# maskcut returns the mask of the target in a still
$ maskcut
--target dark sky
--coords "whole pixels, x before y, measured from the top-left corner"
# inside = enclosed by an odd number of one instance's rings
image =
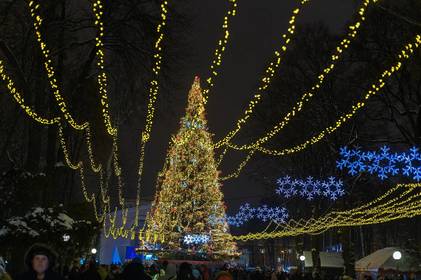
[[[272,57],[273,52],[279,44],[281,36],[287,29],[287,24],[293,8],[298,1],[290,0],[238,0],[238,14],[231,22],[230,32],[231,36],[225,55],[219,77],[216,81],[216,86],[211,92],[207,109],[207,114],[210,131],[215,134],[215,139],[219,140],[229,131],[233,128],[248,102],[253,95],[267,63]],[[161,114],[154,125],[152,139],[147,148],[146,161],[142,187],[142,195],[149,196],[153,194],[157,172],[161,169],[165,157],[170,135],[176,133],[180,117],[184,114],[187,94],[196,73],[205,79],[208,74],[209,65],[217,42],[222,35],[222,22],[227,6],[227,0],[195,0],[190,10],[194,13],[195,21],[192,32],[191,62],[183,74],[186,78],[183,82],[185,89],[181,96],[177,96],[177,101],[173,108],[175,113]],[[351,0],[312,0],[302,11],[297,21],[297,25],[323,21],[334,33],[343,34],[347,23],[355,12],[359,1]],[[254,182],[249,182],[246,175],[239,178],[224,182],[223,190],[227,202],[233,211],[241,203],[258,199],[263,194],[262,187]],[[122,148],[125,164],[128,171],[128,178],[135,178],[137,156],[133,157],[133,152],[138,145],[138,138],[130,137],[130,142]],[[225,174],[236,168],[241,158],[238,153],[227,154],[221,171]],[[127,182],[127,192],[133,196],[136,183],[132,180]],[[130,133],[133,129],[128,127],[126,133]]]

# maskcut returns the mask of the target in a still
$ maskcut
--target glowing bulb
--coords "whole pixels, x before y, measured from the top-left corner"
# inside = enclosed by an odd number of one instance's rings
[[[305,261],[305,259],[306,259],[304,255],[302,255],[299,257],[300,261]]]
[[[400,260],[402,256],[401,252],[400,251],[397,251],[393,252],[393,259],[396,260]]]
[[[97,253],[97,249],[96,248],[92,248],[91,251],[92,254],[96,254]]]

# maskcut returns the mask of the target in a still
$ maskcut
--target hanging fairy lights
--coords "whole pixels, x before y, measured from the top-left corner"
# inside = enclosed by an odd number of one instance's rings
[[[211,237],[209,235],[199,234],[188,234],[183,237],[183,243],[187,245],[193,245],[206,244],[210,242],[211,241]]]
[[[291,218],[287,223],[275,225],[277,227],[270,229],[268,228],[261,232],[243,235],[233,236],[233,240],[240,240],[245,241],[250,240],[275,238],[305,234],[319,234],[331,228],[360,226],[361,225],[378,224],[400,219],[413,217],[421,215],[421,184],[399,184],[383,195],[368,203],[354,209],[343,211],[333,211],[317,219],[313,218],[306,220],[302,219],[297,221]]]
[[[236,0],[228,0],[230,6],[224,18],[224,22],[223,22],[222,26],[224,37],[218,41],[218,44],[214,52],[214,56],[210,67],[211,75],[205,80],[207,84],[207,88],[203,90],[203,94],[204,104],[208,103],[207,102],[208,96],[210,90],[214,85],[214,80],[218,75],[218,71],[222,63],[222,58],[229,40],[230,35],[229,30],[229,25],[231,18],[235,16],[237,12],[236,13],[237,5]]]
[[[397,153],[391,153],[390,148],[386,146],[382,146],[379,151],[368,151],[364,152],[359,149],[349,149],[343,146],[340,150],[340,158],[337,162],[337,168],[340,170],[347,170],[349,175],[353,176],[359,173],[367,172],[367,173],[376,175],[382,180],[389,178],[389,176],[401,176],[410,177],[416,181],[421,181],[421,154],[418,148],[412,147],[409,151]]]
[[[376,2],[378,0],[365,0],[359,10],[359,16],[356,22],[349,26],[349,31],[347,35],[336,48],[334,53],[332,54],[330,63],[318,76],[318,80],[311,90],[305,93],[304,94],[290,112],[286,115],[282,121],[263,137],[259,139],[252,144],[248,145],[239,146],[232,144],[228,145],[232,148],[241,150],[252,149],[256,149],[260,145],[266,142],[278,133],[289,121],[297,112],[301,111],[303,104],[309,101],[321,87],[325,79],[334,68],[344,52],[349,46],[352,39],[356,38],[358,31],[365,19],[365,15],[369,4]],[[280,52],[276,51],[277,60],[275,66],[273,61],[265,73],[270,75],[262,78],[262,85],[258,88],[258,92],[250,102],[248,107],[244,114],[244,116],[237,121],[236,128],[228,133],[222,140],[218,141],[215,145],[217,148],[228,144],[231,139],[236,135],[254,112],[254,109],[261,100],[261,94],[270,84],[275,71],[279,67],[280,59]],[[294,33],[295,25],[294,26],[295,14],[290,21],[291,27],[287,30],[291,36]],[[284,46],[280,49],[284,52],[286,51],[286,46]],[[299,9],[298,9],[293,12],[299,13]],[[301,4],[303,4],[308,1],[302,1]],[[285,42],[289,42],[289,37]],[[287,38],[285,34],[283,37]]]
[[[103,12],[103,5],[101,0],[96,0],[92,5],[92,9],[94,13],[95,17],[95,25],[98,29],[96,40],[96,48],[97,46],[96,55],[98,60],[97,65],[99,69],[97,80],[99,85],[99,89],[100,101],[102,108],[103,119],[108,133],[113,136],[117,133],[117,129],[112,126],[110,114],[109,109],[109,105],[107,91],[108,86],[107,81],[107,75],[104,68],[105,67],[104,58],[104,46],[103,39],[104,35]]]
[[[29,106],[25,104],[25,101],[21,94],[16,88],[13,81],[7,74],[2,60],[0,58],[0,79],[5,83],[7,88],[8,88],[9,92],[13,98],[18,104],[25,112],[28,116],[37,122],[41,124],[48,125],[56,124],[60,121],[60,117],[56,117],[49,119],[40,116]]]
[[[227,222],[230,226],[239,227],[252,220],[256,219],[262,222],[266,222],[271,221],[279,223],[284,223],[288,218],[288,212],[286,208],[282,207],[269,207],[268,205],[264,205],[256,207],[252,207],[249,203],[244,203],[246,204],[241,205],[239,210],[235,215],[229,216],[222,220]]]
[[[154,45],[154,55],[153,78],[150,83],[149,88],[149,98],[147,108],[147,113],[144,130],[142,131],[141,138],[141,142],[138,169],[138,176],[136,192],[136,207],[135,220],[130,231],[132,236],[134,236],[134,229],[138,226],[140,201],[140,195],[141,181],[143,173],[145,154],[145,149],[146,145],[150,139],[150,136],[153,124],[155,109],[155,105],[159,90],[159,85],[158,81],[162,62],[162,45],[164,38],[164,27],[166,26],[168,10],[168,1],[163,0],[160,6],[160,15],[161,20],[156,29],[157,35],[157,39]]]
[[[47,73],[48,80],[55,99],[66,121],[74,128],[78,130],[83,130],[89,125],[86,123],[78,124],[73,117],[69,112],[65,101],[60,92],[59,86],[57,81],[55,72],[52,66],[52,61],[50,55],[50,51],[48,48],[41,35],[40,28],[43,21],[41,17],[37,12],[40,6],[39,4],[34,1],[29,1],[30,14],[34,21],[33,23],[37,40],[39,43],[44,59],[44,66]]]
[[[354,116],[361,108],[365,107],[369,98],[379,93],[386,84],[385,80],[401,69],[404,61],[409,59],[413,55],[415,50],[421,46],[421,35],[417,34],[412,42],[406,44],[397,55],[397,61],[389,68],[382,72],[377,81],[370,86],[362,100],[353,105],[350,112],[346,113],[339,117],[336,123],[324,129],[317,135],[310,138],[303,143],[293,147],[280,150],[269,149],[259,146],[254,149],[266,154],[277,156],[282,156],[298,152],[308,147],[317,143],[325,137],[340,128],[343,124]],[[226,145],[234,149],[238,148],[238,146],[229,143]]]
[[[317,198],[323,197],[332,200],[336,200],[346,194],[343,187],[343,181],[335,178],[336,177],[330,177],[326,180],[317,180],[310,176],[305,179],[294,179],[287,175],[287,176],[280,177],[277,181],[278,186],[275,191],[279,196],[286,198],[297,197],[301,197],[311,201]]]
[[[119,199],[123,215],[122,219],[125,223],[127,219],[127,214],[128,210],[125,207],[123,192],[123,184],[121,176],[121,168],[118,161],[117,134],[117,129],[112,127],[110,118],[107,91],[107,77],[104,68],[104,45],[102,41],[104,34],[104,28],[102,20],[103,11],[102,10],[103,6],[102,2],[99,0],[93,3],[92,9],[95,15],[95,24],[98,28],[98,33],[96,39],[97,52],[96,53],[98,60],[97,64],[99,68],[98,81],[101,98],[102,113],[107,132],[112,136],[113,142],[113,162],[114,172],[117,177],[117,183]],[[40,30],[42,19],[40,15],[36,13],[40,6],[32,0],[29,4],[31,15],[34,20],[34,26],[37,39],[40,43],[40,46],[46,61],[45,65],[50,83],[56,97],[56,100],[67,121],[73,128],[85,131],[85,137],[88,149],[88,154],[92,170],[96,173],[100,172],[102,167],[95,164],[92,146],[89,123],[87,122],[82,125],[77,125],[71,116],[67,111],[67,106],[63,98],[61,98],[59,87],[55,78],[54,77],[54,70],[51,64],[51,59],[49,59],[49,51],[46,44],[42,41],[42,37]]]
[[[237,178],[241,173],[243,169],[247,164],[254,154],[255,151],[251,151],[246,157],[240,164],[238,168],[232,173],[228,175],[224,176],[220,178],[221,181],[225,181],[231,179]],[[225,155],[226,151],[225,149],[224,152],[220,157],[220,160],[222,160],[222,157]],[[217,163],[220,164],[220,161]]]

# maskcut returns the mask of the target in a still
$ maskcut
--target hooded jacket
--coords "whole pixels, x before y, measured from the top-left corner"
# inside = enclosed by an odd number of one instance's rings
[[[47,270],[45,274],[44,280],[63,280],[58,274],[53,271],[56,263],[57,255],[54,251],[47,246],[43,244],[33,244],[28,250],[25,255],[24,260],[25,265],[27,270],[16,279],[21,280],[36,280],[37,276],[36,272],[32,269],[32,261],[35,255],[46,255],[49,261],[49,265]]]

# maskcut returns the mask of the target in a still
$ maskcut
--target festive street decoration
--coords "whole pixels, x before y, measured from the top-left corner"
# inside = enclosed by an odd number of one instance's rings
[[[295,146],[286,148],[279,150],[266,148],[259,145],[250,145],[244,148],[257,150],[265,154],[276,156],[283,156],[299,152],[317,143],[323,139],[328,135],[334,132],[338,129],[350,119],[355,116],[360,109],[366,106],[368,98],[380,93],[386,84],[385,80],[400,70],[406,60],[407,61],[421,45],[421,34],[416,34],[413,39],[403,46],[396,56],[397,57],[396,61],[383,71],[379,76],[378,81],[373,82],[361,99],[351,107],[350,111],[346,112],[337,119],[335,123],[325,128],[319,133],[314,136]],[[240,146],[231,143],[227,143],[227,146],[234,149],[240,149]],[[287,119],[297,114],[294,112],[287,115]]]
[[[340,170],[347,170],[348,174],[353,176],[365,172],[373,175],[377,175],[382,180],[395,176],[409,177],[416,181],[421,181],[421,154],[418,148],[414,147],[405,152],[400,152],[392,153],[389,147],[384,146],[378,151],[363,151],[357,148],[351,149],[343,146],[340,150],[340,158],[337,162],[337,168]]]
[[[326,77],[332,72],[335,66],[351,43],[356,37],[360,28],[365,20],[365,16],[369,5],[374,4],[378,0],[364,0],[358,10],[358,17],[356,21],[349,26],[347,35],[338,44],[330,57],[331,58],[328,64],[321,72],[318,76],[318,80],[311,89],[304,93],[298,102],[286,116],[273,128],[262,137],[257,140],[252,144],[248,145],[238,146],[232,144],[235,148],[243,150],[246,149],[255,149],[273,137],[302,109],[303,105],[311,99],[318,91],[321,87]],[[281,59],[281,53],[284,54],[295,30],[295,17],[299,12],[301,7],[294,10],[287,33],[282,36],[285,41],[285,43],[280,50],[275,51],[275,57],[266,70],[265,74],[261,80],[261,84],[257,92],[252,99],[243,114],[243,117],[238,120],[235,128],[231,131],[222,139],[215,144],[216,147],[220,147],[229,143],[232,138],[238,133],[254,113],[254,110],[257,104],[261,102],[262,95],[270,84],[275,72],[279,66]],[[302,6],[309,1],[307,0],[300,0],[300,6]]]
[[[238,255],[236,244],[232,240],[228,224],[224,219],[225,211],[223,200],[223,195],[220,189],[219,176],[214,157],[213,145],[210,132],[208,132],[203,99],[200,86],[200,81],[197,76],[189,93],[186,114],[180,122],[181,127],[178,133],[172,137],[167,159],[163,169],[159,176],[157,190],[151,210],[147,218],[147,230],[165,235],[165,242],[161,242],[165,251],[179,252],[188,249],[185,247],[194,245],[194,251],[203,253],[210,259],[218,259]],[[210,217],[222,222],[215,223]]]
[[[192,234],[188,234],[184,236],[183,240],[184,244],[189,245],[196,245],[207,244],[210,240],[210,236],[203,234],[196,234],[190,235]]]
[[[314,235],[322,233],[332,228],[345,227],[351,227],[375,224],[379,224],[400,219],[409,218],[421,215],[421,183],[414,184],[400,184],[390,190],[383,195],[359,207],[343,211],[332,211],[325,215],[317,219],[313,218],[296,220],[292,219],[284,224],[278,224],[273,227],[268,227],[262,232],[233,236],[234,240],[239,240],[243,241],[263,239],[278,238],[308,234]]]
[[[263,222],[273,221],[277,223],[284,223],[288,218],[288,212],[286,208],[282,207],[268,207],[267,205],[263,205],[258,207],[251,207],[249,203],[244,203],[246,204],[240,206],[239,212],[233,216],[227,216],[226,220],[230,226],[239,227],[251,220],[255,219],[259,220]]]
[[[322,181],[321,180],[317,180],[310,176],[305,179],[294,179],[289,176],[285,176],[278,179],[277,182],[278,187],[276,189],[276,193],[281,196],[285,198],[300,197],[304,198],[308,200],[312,200],[323,197],[331,200],[335,200],[343,196],[345,193],[343,186],[343,181],[334,177],[330,177],[326,180]]]

